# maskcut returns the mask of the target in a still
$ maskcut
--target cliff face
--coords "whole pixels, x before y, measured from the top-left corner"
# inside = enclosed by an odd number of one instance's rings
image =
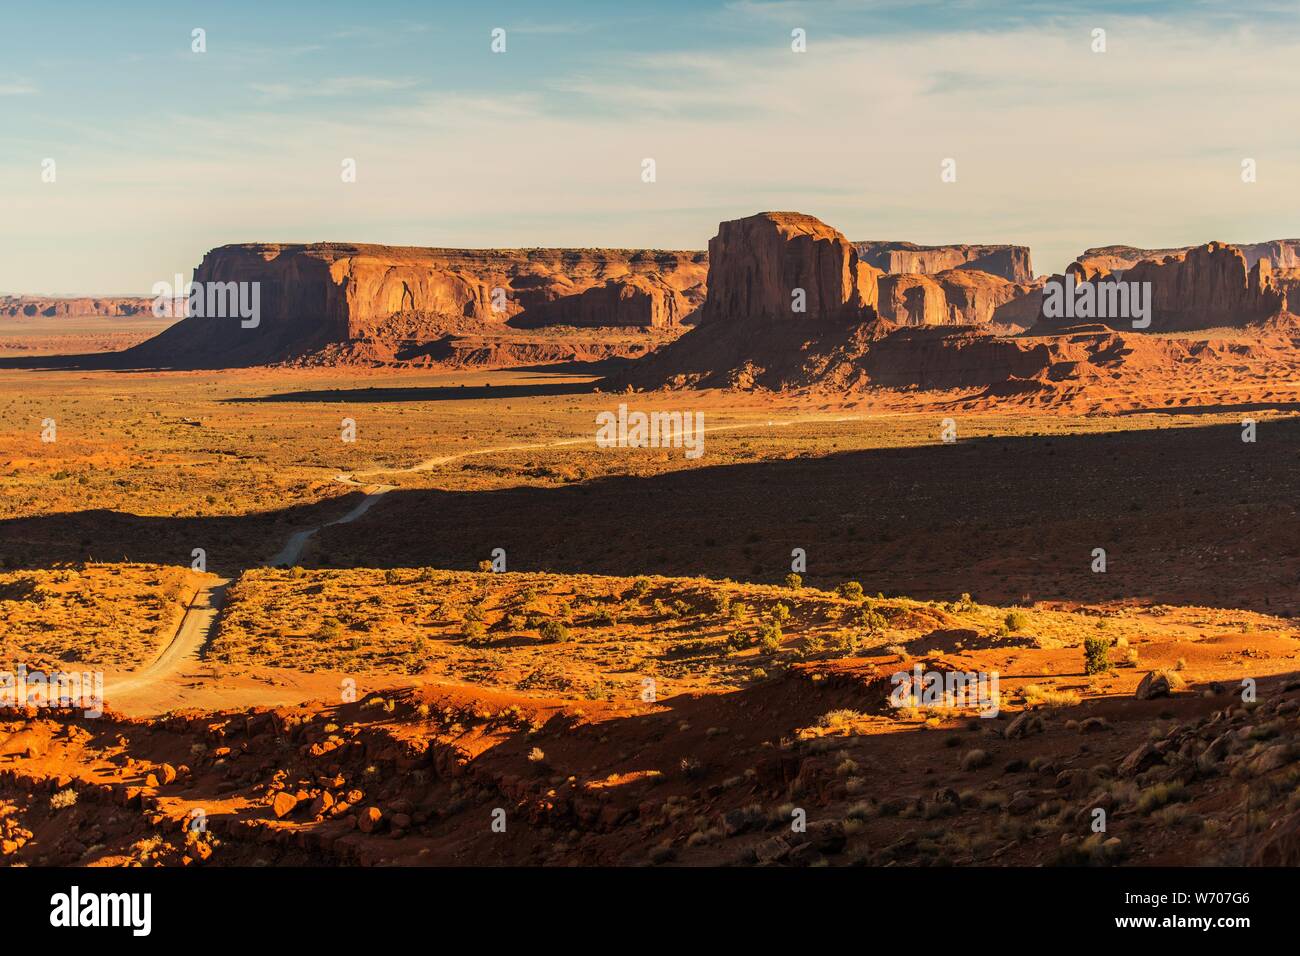
[[[65,298],[29,296],[0,296],[0,317],[73,317],[86,316],[127,317],[151,314],[153,299],[146,297],[87,297]]]
[[[925,275],[960,269],[976,270],[998,276],[1011,282],[1029,284],[1034,279],[1029,247],[1009,245],[969,245],[919,246],[908,242],[858,241],[852,243],[863,261],[886,273],[903,273]]]
[[[657,274],[633,274],[609,280],[579,293],[567,295],[531,306],[511,321],[518,327],[535,327],[550,326],[668,328],[682,325],[703,302],[703,283],[684,290],[674,287],[669,281]]]
[[[703,252],[577,249],[468,250],[325,243],[306,245],[248,244],[221,247],[208,253],[194,273],[196,284],[258,283],[260,314],[256,327],[243,327],[238,318],[189,317],[142,347],[140,358],[146,361],[261,364],[290,360],[326,347],[351,342],[376,342],[380,354],[458,334],[560,325],[662,328],[680,325],[702,301],[706,266]]]
[[[1222,327],[1240,327],[1263,321],[1287,309],[1286,283],[1275,280],[1270,258],[1259,258],[1251,265],[1245,251],[1235,246],[1214,242],[1165,256],[1142,260],[1113,271],[1106,263],[1124,261],[1111,256],[1083,256],[1066,270],[1077,283],[1092,283],[1099,291],[1111,282],[1150,283],[1150,324],[1145,331],[1186,331]],[[1096,316],[1082,319],[1062,316],[1040,316],[1039,327],[1047,331],[1085,322],[1097,322],[1116,329],[1133,329],[1133,316]],[[1053,277],[1053,282],[1062,282],[1067,277]]]
[[[702,323],[822,320],[861,317],[875,299],[875,271],[861,266],[855,249],[841,233],[812,216],[788,212],[766,212],[742,219],[723,222],[709,245],[708,293]],[[802,290],[803,312],[796,310],[797,290]]]

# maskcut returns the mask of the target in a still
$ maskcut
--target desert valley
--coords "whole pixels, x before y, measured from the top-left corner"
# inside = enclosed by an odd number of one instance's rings
[[[1300,319],[1300,239],[1148,250],[1116,245],[1084,250],[1062,275],[1035,275],[1029,247],[853,240],[811,214],[770,211],[725,221],[699,250],[422,248],[341,243],[249,243],[213,248],[167,299],[192,295],[185,317],[155,316],[155,297],[0,298],[0,643],[12,706],[0,713],[0,851],[5,862],[42,866],[409,865],[837,866],[1294,864],[1300,861]],[[69,674],[100,682],[103,706],[57,705],[43,680]]]

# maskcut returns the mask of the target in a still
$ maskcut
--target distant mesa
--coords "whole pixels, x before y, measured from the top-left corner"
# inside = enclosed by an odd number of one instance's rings
[[[1009,245],[963,245],[922,246],[907,242],[857,241],[852,243],[862,261],[883,272],[928,275],[956,270],[974,270],[1000,277],[1012,283],[1031,284],[1034,278],[1029,247]]]
[[[13,318],[64,317],[122,317],[147,316],[152,314],[153,299],[148,297],[74,297],[0,296],[0,317]]]
[[[1288,291],[1300,284],[1300,270],[1286,268],[1275,274],[1272,258],[1258,256],[1262,251],[1279,255],[1284,259],[1294,258],[1295,250],[1287,240],[1241,247],[1217,242],[1175,250],[1140,250],[1119,246],[1087,251],[1067,268],[1065,275],[1052,277],[1052,283],[1090,283],[1100,293],[1113,283],[1150,285],[1150,324],[1142,330],[1150,332],[1183,332],[1219,328],[1242,328],[1287,313]],[[1133,330],[1133,318],[1127,315],[1090,315],[1086,319],[1120,330]],[[1035,330],[1047,331],[1078,323],[1079,318],[1065,317],[1043,313]]]
[[[703,252],[683,251],[586,249],[455,249],[319,243],[228,245],[209,251],[195,272],[195,283],[259,283],[260,313],[256,327],[244,328],[238,318],[188,317],[131,352],[130,361],[183,367],[290,363],[317,364],[470,364],[597,359],[640,352],[680,332],[704,299],[705,258]],[[526,331],[551,327],[658,332],[660,337],[639,342],[630,337],[593,332],[543,340]]]
[[[1183,255],[1197,246],[1188,246],[1166,249],[1147,249],[1124,245],[1113,245],[1087,249],[1076,260],[1092,270],[1104,270],[1111,273],[1121,272],[1145,260],[1159,260]],[[1265,242],[1233,245],[1242,252],[1248,267],[1252,267],[1262,259],[1269,259],[1274,269],[1300,269],[1300,239],[1283,239]]]
[[[1263,330],[1289,342],[1298,322],[1287,310],[1288,297],[1300,302],[1300,239],[1235,246],[1217,242],[1170,251],[1111,246],[1088,249],[1062,276],[1033,278],[1029,248],[1015,245],[916,245],[908,242],[854,241],[814,216],[796,212],[766,212],[720,223],[706,251],[631,249],[452,249],[341,243],[227,245],[208,252],[193,276],[202,288],[257,283],[260,315],[250,326],[240,317],[187,316],[150,340],[105,360],[126,367],[214,368],[264,365],[493,367],[628,359],[605,380],[612,387],[832,388],[998,388],[1003,395],[1042,392],[1122,367],[1174,368],[1178,345],[1141,346],[1130,318],[1087,314],[1046,315],[1051,281],[1149,283],[1151,322],[1141,332],[1182,332],[1221,328]],[[46,300],[14,296],[0,301],[9,314],[142,314],[150,299]]]
[[[989,395],[1050,398],[1090,382],[1112,382],[1119,372],[1174,375],[1193,355],[1208,365],[1231,362],[1234,350],[1151,336],[1099,322],[1074,319],[1046,329],[1041,321],[1043,281],[1019,282],[971,268],[947,268],[935,273],[887,273],[861,259],[858,245],[815,217],[790,212],[771,212],[722,223],[710,246],[708,293],[700,323],[675,341],[608,377],[606,387],[643,389],[693,387],[836,390],[847,393],[871,388],[986,389]],[[1260,358],[1294,355],[1291,322],[1264,322],[1287,318],[1285,295],[1276,284],[1267,258],[1249,266],[1241,249],[1214,243],[1160,261],[1135,263],[1124,276],[1151,282],[1152,330],[1259,326]],[[1076,263],[1074,278],[1095,279],[1103,274]],[[802,311],[792,305],[792,290],[803,290]]]

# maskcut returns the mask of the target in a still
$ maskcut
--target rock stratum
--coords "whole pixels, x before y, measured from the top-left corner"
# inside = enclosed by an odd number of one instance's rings
[[[557,360],[636,354],[646,348],[626,333],[643,329],[653,345],[679,332],[704,299],[705,255],[689,251],[579,249],[449,249],[327,243],[301,245],[260,243],[225,246],[210,251],[195,271],[194,283],[204,289],[256,283],[260,305],[256,326],[232,317],[189,316],[130,353],[128,361],[176,367],[303,363],[456,363],[456,356],[491,354],[498,365],[530,362],[543,355]],[[609,335],[588,331],[566,336],[540,336],[536,330],[558,329],[613,330]]]

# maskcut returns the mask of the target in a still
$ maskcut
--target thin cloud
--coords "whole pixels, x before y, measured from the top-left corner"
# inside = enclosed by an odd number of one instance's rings
[[[387,92],[410,89],[417,85],[415,80],[381,77],[354,76],[333,78],[316,82],[294,83],[283,82],[273,83],[254,83],[249,85],[253,91],[267,97],[278,99],[290,99],[314,97],[335,97]]]

